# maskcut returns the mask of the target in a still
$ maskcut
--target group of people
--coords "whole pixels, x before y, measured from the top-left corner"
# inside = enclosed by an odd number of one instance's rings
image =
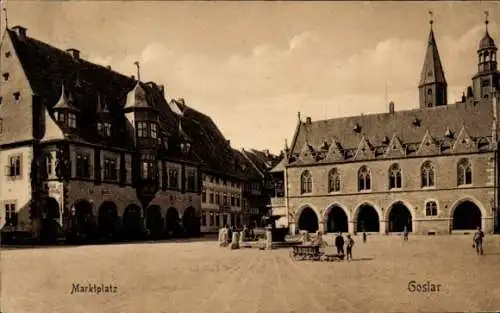
[[[354,245],[354,240],[349,233],[344,240],[344,237],[341,232],[339,232],[335,239],[335,245],[337,249],[337,254],[345,256],[347,260],[352,260],[352,249]],[[363,240],[366,241],[366,235],[364,232]],[[344,253],[344,245],[346,249],[346,253]]]

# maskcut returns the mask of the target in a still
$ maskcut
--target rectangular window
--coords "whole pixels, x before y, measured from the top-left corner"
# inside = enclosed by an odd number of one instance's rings
[[[219,214],[215,214],[215,226],[218,227],[219,227],[220,223],[220,216]]]
[[[206,203],[206,191],[203,191],[202,194],[202,202],[205,203]]]
[[[137,133],[137,137],[140,138],[146,138],[148,137],[147,128],[147,122],[137,122],[136,125]]]
[[[98,133],[101,133],[103,130],[103,123],[98,121],[97,124],[97,129]]]
[[[68,113],[68,127],[71,128],[76,128],[76,115],[73,113]]]
[[[201,217],[201,226],[206,226],[206,212],[202,212]]]
[[[157,128],[158,127],[156,123],[150,123],[150,137],[154,139],[157,139],[157,133],[158,135]]]
[[[52,158],[52,154],[49,153],[45,155],[45,162],[46,172],[47,176],[49,176],[53,174]]]
[[[215,195],[215,204],[218,204],[216,205],[220,204],[220,195],[221,194],[217,193]]]
[[[227,205],[228,203],[227,199],[227,195],[225,194],[223,194],[223,205]]]
[[[231,206],[235,206],[235,198],[232,194],[231,199]]]
[[[209,195],[209,203],[212,204],[214,203],[214,195],[215,194],[211,193]]]
[[[236,198],[236,206],[239,207],[240,207],[240,198],[238,195]]]
[[[215,216],[213,212],[208,213],[210,214],[209,217],[209,224],[210,228],[212,226],[214,226],[215,222]]]
[[[5,221],[6,225],[11,226],[17,226],[18,222],[18,216],[16,210],[16,204],[14,203],[5,203],[5,211],[6,213],[5,217]]]
[[[4,81],[8,81],[9,79],[9,73],[7,72],[5,73],[3,73],[3,75]]]
[[[66,119],[66,114],[62,113],[58,112],[60,113],[57,113],[57,120],[62,123],[65,123]]]
[[[104,162],[104,180],[109,180],[113,181],[117,180],[117,160],[115,159],[105,159]]]
[[[6,167],[6,176],[12,177],[13,178],[22,176],[21,175],[22,170],[21,167],[21,155],[16,155],[18,156],[10,156],[8,165]]]
[[[174,168],[170,168],[169,171],[169,188],[172,189],[179,189],[178,174],[178,170]]]
[[[186,187],[187,191],[196,191],[196,184],[195,175],[195,171],[189,170],[187,171],[186,172]]]
[[[80,153],[76,155],[76,176],[80,178],[90,178],[90,165],[89,158],[88,154]]]
[[[107,137],[110,137],[111,135],[111,123],[107,122],[105,122],[104,125],[102,132],[103,130],[103,135]]]
[[[155,178],[154,165],[153,161],[149,160],[143,160],[142,162],[141,171],[141,175],[143,179],[153,180]]]

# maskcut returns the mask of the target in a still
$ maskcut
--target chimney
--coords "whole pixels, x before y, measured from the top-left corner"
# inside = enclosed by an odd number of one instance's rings
[[[26,35],[27,29],[24,27],[18,25],[11,28],[16,34],[18,38],[22,40],[26,39]]]
[[[158,85],[159,90],[164,98],[165,95],[165,89],[164,85]]]
[[[306,117],[306,124],[311,124],[312,122],[311,117]]]
[[[135,80],[135,75],[131,75],[130,78],[134,80]]]
[[[266,157],[269,157],[270,153],[269,149],[264,149],[263,151]]]
[[[65,50],[72,56],[74,60],[79,60],[80,58],[80,51],[76,49],[72,48]]]
[[[112,67],[109,65],[108,65],[105,67],[109,70],[112,70]]]
[[[390,114],[394,113],[395,109],[395,105],[393,101],[392,100],[389,104],[389,113],[392,113]]]
[[[230,147],[231,145],[231,144],[230,140],[227,140],[227,143]]]

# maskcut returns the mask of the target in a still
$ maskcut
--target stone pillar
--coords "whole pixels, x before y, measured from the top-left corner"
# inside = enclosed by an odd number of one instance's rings
[[[289,222],[289,226],[290,232],[291,235],[295,235],[296,233],[296,224],[293,222]]]
[[[319,232],[324,233],[325,233],[326,228],[326,224],[325,226],[326,222],[324,221],[320,221],[318,227],[319,225],[318,230]]]
[[[267,250],[271,250],[272,248],[272,233],[270,228],[269,228],[267,229],[266,230],[266,238],[265,249]]]
[[[356,221],[350,221],[348,224],[348,232],[352,234],[355,234],[355,227]]]
[[[388,232],[388,227],[387,229],[388,222],[385,220],[381,220],[379,224],[380,235],[381,234],[386,234],[387,236]]]
[[[235,231],[231,233],[233,234],[232,235],[230,248],[233,249],[239,249],[239,239],[240,235],[239,232]]]
[[[244,243],[245,241],[245,232],[244,230],[240,232],[239,233],[239,243],[240,247],[242,247],[246,244]]]

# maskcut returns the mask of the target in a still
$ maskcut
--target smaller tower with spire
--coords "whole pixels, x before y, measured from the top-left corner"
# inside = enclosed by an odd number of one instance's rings
[[[435,38],[433,30],[433,25],[434,21],[433,16],[433,12],[429,10],[430,22],[429,20],[430,30],[425,57],[419,84],[419,100],[420,108],[433,107],[447,104],[447,85]]]
[[[500,74],[497,68],[497,60],[496,56],[497,48],[494,40],[490,35],[488,31],[488,26],[489,22],[488,17],[488,12],[484,12],[485,16],[485,33],[479,44],[479,47],[477,51],[478,57],[478,71],[473,78],[473,93],[476,100],[491,98],[493,91],[500,86],[499,85]]]

